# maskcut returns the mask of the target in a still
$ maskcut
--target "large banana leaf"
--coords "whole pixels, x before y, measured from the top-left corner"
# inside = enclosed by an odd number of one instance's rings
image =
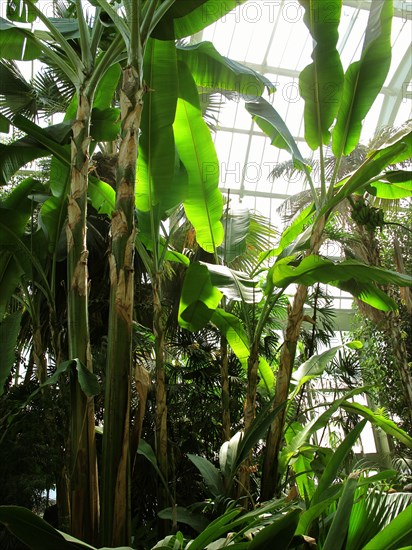
[[[20,328],[20,324],[22,313],[21,309],[7,316],[0,322],[0,340],[1,344],[0,365],[0,395],[2,395],[4,391],[4,385],[16,360],[16,344]],[[1,254],[0,256],[0,266],[1,264]]]
[[[397,309],[396,303],[377,287],[376,284],[393,284],[406,287],[412,286],[412,277],[407,275],[377,267],[367,265],[355,260],[346,260],[336,264],[330,260],[314,255],[310,255],[303,259],[297,267],[290,265],[294,258],[285,258],[279,261],[270,269],[268,277],[273,285],[280,288],[284,288],[293,282],[309,286],[317,282],[333,285],[351,293],[360,299],[379,309],[386,310]]]
[[[385,172],[379,181],[373,181],[365,188],[370,194],[382,199],[395,200],[412,196],[412,176],[410,171],[397,170]]]
[[[196,238],[199,245],[205,250],[212,253],[223,242],[224,234],[221,218],[223,213],[223,198],[218,188],[219,178],[219,165],[213,142],[208,128],[202,117],[196,85],[188,69],[183,63],[179,63],[179,95],[174,126],[175,141],[179,156],[187,171],[189,180],[187,197],[184,203],[185,212],[196,231]]]
[[[258,281],[247,274],[230,268],[226,266],[206,263],[205,261],[201,264],[206,266],[209,272],[212,284],[217,288],[230,300],[240,301],[244,303],[258,303],[262,297],[262,292],[258,285]]]
[[[206,0],[184,0],[175,2],[162,18],[151,34],[151,36],[164,40],[172,40],[192,35],[198,32],[217,20],[221,18],[247,0]]]
[[[0,522],[4,523],[12,533],[33,550],[55,550],[58,548],[62,550],[73,550],[77,549],[94,548],[79,541],[75,542],[69,542],[65,539],[64,535],[50,525],[32,512],[25,508],[16,506],[0,506]]]
[[[97,548],[79,540],[63,532],[57,530],[37,515],[25,508],[18,506],[0,506],[0,522],[4,524],[14,535],[32,550],[97,550]],[[112,548],[111,550],[132,550],[132,547],[124,547]],[[109,548],[104,547],[99,550],[110,550]]]
[[[174,179],[175,167],[175,148],[173,130],[173,124],[176,110],[178,91],[176,51],[174,43],[169,41],[162,41],[151,39],[147,45],[144,63],[144,75],[150,91],[145,98],[141,124],[141,136],[139,142],[139,154],[137,163],[136,184],[136,205],[139,211],[150,213],[152,227],[150,233],[158,234],[160,219],[164,217],[166,212],[182,202],[185,197],[186,188],[184,179]],[[154,224],[153,217],[155,207],[158,210],[156,224]]]
[[[280,116],[270,103],[263,98],[257,98],[256,100],[246,103],[245,106],[248,112],[252,115],[253,119],[261,129],[270,139],[273,146],[289,151],[292,157],[295,167],[302,170],[308,170],[308,166],[302,156],[294,139],[286,125]]]
[[[349,195],[365,188],[380,174],[391,164],[406,160],[412,156],[412,123],[408,123],[396,137],[396,141],[392,139],[389,144],[372,153],[362,165],[347,179],[343,185],[337,184],[337,192],[327,203],[321,210],[318,215],[320,217],[330,210]]]
[[[323,144],[327,145],[330,140],[329,130],[335,118],[339,105],[344,77],[342,65],[339,54],[337,50],[338,30],[340,19],[342,0],[334,0],[325,2],[324,0],[299,0],[305,8],[304,22],[310,31],[315,43],[312,55],[313,63],[304,68],[299,77],[300,94],[305,101],[304,115],[305,127],[305,139],[309,146],[314,150]]]
[[[202,42],[197,44],[177,46],[178,59],[184,62],[189,68],[196,83],[202,90],[223,91],[229,91],[236,92],[245,97],[257,96],[261,96],[266,88],[270,93],[275,90],[274,86],[269,80],[252,69],[221,55],[211,42]]]
[[[22,167],[36,159],[50,155],[50,151],[47,149],[45,144],[37,140],[35,136],[28,130],[28,135],[8,145],[0,144],[0,185],[5,185],[9,183],[11,177]],[[67,139],[70,129],[67,124],[59,125],[42,129],[38,126],[44,137],[52,143],[59,134],[60,138],[56,143],[56,146]],[[26,118],[22,125],[26,128],[26,121],[29,122]],[[68,151],[64,154],[68,156]]]
[[[36,40],[30,31],[17,27],[8,21],[0,17],[0,51],[3,59],[29,61],[38,59],[42,52],[42,47]]]
[[[243,368],[247,371],[248,363],[248,359],[250,355],[250,343],[242,322],[238,317],[220,308],[216,308],[211,318],[211,322],[218,327],[220,331],[225,337],[234,353],[239,360]],[[275,383],[275,377],[272,369],[264,358],[260,356],[259,361],[258,368],[261,379],[260,385],[264,388],[268,395],[272,395]]]
[[[17,22],[26,22],[31,23],[35,21],[36,17],[36,13],[31,2],[28,2],[24,0],[7,0],[7,8],[6,13],[8,19]]]
[[[34,207],[34,203],[32,195],[36,193],[45,193],[45,188],[41,182],[31,177],[29,177],[20,182],[6,197],[0,204],[4,207],[9,209],[18,211],[23,216],[27,222],[31,214]],[[24,230],[24,225],[22,226],[21,234]]]
[[[250,347],[248,338],[240,319],[234,315],[220,308],[216,308],[211,318],[211,322],[216,325],[225,337],[236,356],[245,368],[247,365],[247,360],[250,354]]]
[[[358,143],[363,120],[371,107],[383,85],[389,69],[391,58],[391,28],[393,13],[393,0],[375,0],[371,3],[367,28],[360,60],[351,64],[345,74],[343,92],[335,126],[332,135],[332,148],[334,155],[338,157],[342,154],[347,155],[352,152]]]
[[[209,272],[206,266],[198,263],[194,263],[188,268],[183,286],[179,308],[179,323],[182,327],[192,331],[197,331],[204,327],[211,319],[223,295],[219,290],[212,285]]]

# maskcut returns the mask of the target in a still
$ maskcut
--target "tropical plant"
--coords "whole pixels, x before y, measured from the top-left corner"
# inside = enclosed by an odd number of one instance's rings
[[[305,102],[305,140],[320,156],[320,190],[315,189],[309,168],[280,117],[263,97],[247,98],[246,108],[274,145],[290,150],[296,168],[304,172],[311,188],[311,204],[286,228],[277,247],[234,267],[233,244],[242,249],[250,229],[250,215],[223,217],[223,200],[218,190],[218,161],[203,114],[198,88],[240,91],[252,81],[260,92],[274,89],[266,79],[218,54],[211,43],[187,45],[174,41],[199,30],[238,4],[199,0],[184,3],[130,0],[115,4],[98,0],[89,19],[80,0],[70,1],[58,18],[46,19],[34,2],[9,0],[7,18],[0,20],[0,45],[7,61],[0,66],[1,125],[16,127],[25,134],[0,148],[0,176],[3,186],[26,163],[51,154],[49,187],[30,178],[19,183],[14,191],[2,200],[0,230],[0,336],[7,335],[7,350],[0,362],[1,389],[9,384],[22,314],[11,298],[12,294],[30,315],[33,332],[29,354],[41,380],[34,395],[46,395],[51,385],[71,378],[71,533],[95,545],[98,519],[94,397],[100,391],[91,366],[92,340],[89,317],[93,311],[87,271],[87,256],[91,257],[93,237],[86,241],[86,229],[106,249],[108,218],[111,222],[109,326],[107,330],[107,368],[102,374],[105,389],[101,487],[100,542],[107,545],[131,544],[131,463],[138,468],[135,452],[149,459],[159,478],[156,504],[159,509],[172,503],[172,510],[159,516],[176,522],[183,513],[167,479],[175,466],[168,433],[167,388],[168,353],[173,346],[166,342],[170,302],[168,274],[187,268],[179,312],[180,326],[222,340],[221,367],[223,412],[215,422],[224,435],[219,472],[204,456],[190,457],[206,476],[213,496],[233,497],[235,484],[248,494],[249,452],[271,424],[266,447],[260,500],[270,499],[276,490],[296,486],[303,500],[289,505],[281,499],[245,514],[236,508],[228,510],[190,541],[178,532],[155,547],[217,548],[233,542],[238,548],[263,548],[275,539],[285,547],[301,544],[311,533],[325,549],[339,536],[346,545],[357,545],[359,516],[374,525],[362,545],[409,535],[403,511],[384,529],[380,506],[374,503],[372,486],[360,476],[345,477],[341,467],[365,423],[358,423],[333,454],[311,438],[319,427],[325,428],[338,408],[365,417],[410,448],[408,435],[379,412],[339,395],[322,415],[307,414],[292,402],[307,381],[321,374],[337,349],[314,355],[316,325],[307,339],[304,362],[298,366],[295,357],[310,286],[315,285],[314,311],[318,311],[319,284],[331,284],[384,311],[395,311],[398,304],[377,285],[412,286],[412,279],[401,270],[395,271],[349,259],[338,264],[320,255],[321,246],[336,207],[348,197],[374,189],[375,195],[409,193],[407,173],[386,168],[410,156],[410,127],[406,127],[390,141],[379,145],[350,176],[341,178],[339,165],[358,142],[361,122],[383,84],[389,65],[392,1],[372,4],[361,60],[351,65],[344,76],[336,46],[341,2],[303,1],[306,22],[316,43],[312,63],[301,73],[301,92]],[[11,60],[39,59],[64,76],[64,84],[59,87],[66,110],[63,123],[44,128],[29,119],[37,112],[57,111],[41,83],[25,83]],[[79,547],[80,543],[55,531],[18,509],[0,509],[0,518],[14,530],[21,520],[26,541],[38,548]],[[228,344],[247,374],[244,431],[230,438]],[[182,227],[177,211],[182,203],[203,253],[191,253],[192,261],[171,245]],[[154,338],[146,350],[154,365],[153,394],[149,376],[133,354],[133,333],[146,346],[141,328],[132,321],[142,319]],[[284,343],[275,351],[272,320],[285,311],[285,294],[291,284],[299,285],[288,315]],[[59,295],[59,258],[67,256],[68,348],[64,341],[66,312]],[[328,173],[325,152],[333,122],[332,148],[336,161],[332,173]],[[139,438],[154,426],[156,457]],[[139,285],[151,314],[134,311]],[[34,32],[18,24],[40,18],[47,30]],[[256,416],[258,396],[273,411]],[[136,395],[132,401],[132,366],[136,366]],[[184,363],[190,354],[182,348],[175,359]],[[66,226],[66,253],[61,254],[61,236]],[[106,352],[106,344],[96,340],[100,359]],[[146,402],[150,421],[142,428]],[[336,93],[333,102],[328,101],[331,82]],[[353,503],[367,501],[366,511]],[[210,320],[214,327],[210,332],[204,328]]]

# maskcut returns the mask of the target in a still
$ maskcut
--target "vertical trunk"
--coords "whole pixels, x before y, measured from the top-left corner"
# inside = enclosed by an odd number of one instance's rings
[[[289,393],[289,388],[296,351],[303,315],[303,310],[307,295],[307,286],[299,285],[295,294],[293,304],[289,313],[284,342],[282,348],[279,367],[276,380],[276,391],[273,403],[273,409],[286,401]],[[261,499],[265,501],[273,497],[277,489],[279,472],[279,453],[283,437],[283,431],[286,415],[286,409],[282,409],[273,422],[267,436],[262,476]],[[313,230],[310,249],[307,254],[317,254],[321,245],[325,219],[321,218]]]
[[[46,381],[47,375],[47,365],[43,346],[41,330],[39,326],[35,326],[37,327],[33,327],[33,356],[34,360],[37,370],[36,374],[40,384],[42,384]]]
[[[221,340],[221,378],[222,388],[221,392],[222,410],[222,434],[223,442],[230,440],[231,436],[230,404],[229,372],[228,365],[228,346],[226,338],[222,335]]]
[[[144,90],[141,84],[140,76],[133,67],[127,66],[123,71],[123,79],[120,97],[121,117],[121,141],[118,161],[116,199],[116,209],[112,216],[111,233],[112,241],[110,259],[110,302],[104,425],[103,435],[101,541],[105,546],[117,546],[129,544],[131,535],[130,458],[130,416],[131,367],[132,363],[132,331],[134,280],[135,218],[135,182],[139,132]]]
[[[134,376],[136,388],[138,394],[139,400],[138,406],[135,415],[130,444],[132,465],[132,479],[134,478],[135,472],[137,453],[142,432],[144,417],[146,409],[147,398],[151,385],[151,380],[149,372],[141,363],[138,363],[135,368]]]
[[[258,376],[259,354],[259,341],[254,341],[252,345],[250,355],[248,359],[248,369],[247,390],[244,417],[244,429],[246,433],[249,430],[252,424],[256,414],[256,400]]]
[[[68,220],[66,229],[68,252],[68,327],[69,357],[79,359],[88,369],[92,371],[92,361],[89,337],[88,306],[88,280],[86,236],[87,192],[88,182],[91,100],[86,94],[79,93],[76,120],[73,125],[72,148],[71,185],[68,200]],[[98,525],[98,486],[95,441],[94,399],[88,397],[81,391],[75,370],[71,374],[71,423],[70,430],[71,452],[71,530],[74,536],[91,543],[95,542]]]
[[[285,337],[281,354],[279,368],[276,379],[276,390],[273,408],[277,407],[287,399],[292,371],[303,314],[303,309],[307,294],[307,286],[299,285],[296,291],[292,307],[289,313]],[[278,456],[281,444],[286,412],[284,408],[277,416],[270,427],[267,437],[262,476],[261,500],[268,500],[274,496],[278,480]]]
[[[67,472],[66,466],[63,466],[56,477],[56,499],[58,514],[58,529],[67,532],[70,530],[70,481]]]
[[[156,384],[156,450],[158,465],[161,472],[167,483],[168,480],[168,445],[167,422],[167,393],[164,361],[165,331],[162,307],[162,298],[161,273],[156,273],[152,282],[153,302],[153,328],[155,339]],[[170,505],[167,491],[163,485],[159,480],[158,485],[158,509],[160,510]]]
[[[256,401],[258,377],[259,353],[259,341],[257,340],[252,343],[250,354],[248,361],[247,388],[244,415],[244,432],[247,433],[251,426],[256,416]],[[250,485],[250,456],[241,466],[238,477],[238,483],[237,498],[243,498],[249,493]]]

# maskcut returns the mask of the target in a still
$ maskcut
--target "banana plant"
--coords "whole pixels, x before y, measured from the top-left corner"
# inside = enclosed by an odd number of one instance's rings
[[[143,66],[146,81],[151,91],[147,95],[142,116],[136,179],[136,202],[139,233],[136,240],[137,249],[149,274],[152,284],[153,308],[153,330],[155,337],[156,379],[156,446],[158,463],[164,478],[168,478],[167,427],[167,399],[164,363],[165,359],[165,313],[163,305],[164,263],[171,260],[189,264],[189,260],[175,251],[167,250],[175,229],[172,223],[168,235],[162,235],[163,222],[182,204],[188,219],[194,227],[198,244],[207,252],[215,253],[223,240],[223,227],[221,222],[223,201],[218,185],[219,170],[217,156],[209,130],[202,117],[197,87],[204,87],[206,82],[214,89],[225,90],[229,92],[247,90],[252,84],[259,94],[266,88],[273,88],[268,80],[247,68],[220,55],[211,43],[199,43],[196,47],[176,46],[173,41],[148,39]],[[167,506],[167,495],[160,485],[159,504],[160,508]]]
[[[158,342],[162,343],[161,299],[161,276],[162,262],[169,258],[165,244],[159,241],[159,221],[171,208],[183,201],[189,218],[196,229],[199,242],[207,249],[213,249],[222,242],[223,230],[220,221],[222,199],[217,189],[218,167],[210,136],[202,120],[197,97],[196,85],[205,85],[205,75],[200,68],[200,62],[207,63],[207,80],[213,88],[241,91],[249,88],[251,82],[261,90],[272,85],[265,79],[219,55],[210,43],[185,51],[184,47],[177,48],[169,41],[152,40],[149,44],[143,67],[152,90],[147,96],[147,115],[143,110],[141,152],[138,162],[136,205],[140,210],[141,235],[135,242],[152,276],[156,311],[154,324]],[[120,418],[112,415],[112,395],[120,401],[113,404],[115,411],[122,411],[125,418],[130,387],[128,379],[109,367],[109,378],[104,441],[104,469],[123,476],[121,483],[124,488],[124,472],[129,468],[124,460],[120,470],[118,463],[124,456],[121,451],[125,435],[125,420],[113,428],[117,433],[117,441],[113,444],[112,419]],[[49,140],[43,130],[20,120],[20,126],[37,139],[27,152],[24,161],[30,160],[51,150],[57,158],[53,160],[52,172],[67,173],[67,153]],[[102,183],[89,178],[88,192],[93,204],[102,213],[118,212],[109,189]],[[128,362],[119,361],[119,351],[116,346],[122,346],[124,354],[128,349],[127,339],[119,336],[117,323],[125,321],[124,317],[115,321],[111,322],[109,335],[118,335],[113,340],[114,352],[109,352],[107,361],[116,356],[116,370],[121,363],[129,373]],[[53,235],[59,236],[58,228],[52,228],[58,216],[58,197],[54,197],[42,207],[42,218]],[[165,441],[166,409],[162,369],[160,366],[157,386],[159,407],[158,426],[163,426],[160,440]],[[113,504],[114,477],[105,474],[103,488],[103,515],[110,498]],[[107,7],[108,20],[104,23],[117,27],[124,39],[127,33],[119,15]],[[16,161],[16,150],[9,148],[3,153],[14,161],[8,164],[10,172],[23,164],[23,157]],[[177,73],[178,68],[180,81],[179,93],[171,94],[172,72]],[[194,14],[194,25],[205,24],[203,7]],[[163,442],[157,446],[163,458],[159,462],[168,461]],[[125,279],[132,281],[132,274],[125,268]],[[97,129],[92,110],[92,135]],[[219,13],[211,10],[206,22]],[[173,186],[168,186],[170,174],[174,174]],[[204,164],[194,162],[200,153]],[[162,344],[158,348],[157,358],[162,356]],[[145,252],[142,242],[148,245],[149,254]],[[116,306],[112,305],[112,312],[121,310]],[[176,27],[181,23],[179,10]],[[118,289],[117,297],[127,290]],[[189,132],[187,123],[195,125]],[[144,218],[149,220],[146,232]],[[112,82],[116,83],[116,77],[112,74]],[[149,11],[145,25],[149,24]],[[128,490],[119,492],[127,496]],[[121,208],[126,199],[122,196]],[[225,9],[233,7],[231,2]],[[125,159],[120,155],[119,163]],[[128,282],[127,289],[133,288]]]
[[[324,228],[335,207],[351,193],[363,190],[374,181],[384,178],[384,171],[389,164],[410,157],[410,129],[406,129],[399,139],[376,150],[369,156],[358,170],[338,183],[337,178],[342,157],[349,154],[358,143],[363,120],[381,89],[389,69],[391,54],[390,36],[393,11],[392,2],[376,1],[371,7],[360,60],[351,64],[345,74],[337,49],[338,31],[342,4],[341,0],[335,0],[327,5],[321,1],[299,0],[305,10],[304,20],[314,40],[312,63],[301,72],[299,82],[301,95],[305,102],[304,117],[306,141],[311,148],[318,151],[320,162],[320,190],[316,189],[311,179],[309,167],[305,165],[292,136],[274,108],[263,99],[248,103],[246,107],[255,121],[269,137],[273,145],[290,151],[295,167],[304,172],[312,193],[312,203],[283,234],[278,248],[269,254],[277,257],[280,270],[283,262],[290,263],[285,257],[300,254],[304,261],[316,262],[323,239]],[[278,404],[287,398],[307,292],[307,282],[301,282],[297,288],[289,314],[276,382],[276,397],[274,403]],[[278,483],[278,458],[282,440],[284,415],[279,415],[275,420],[268,434],[263,472],[262,495],[264,499],[272,498]],[[326,178],[324,149],[331,144],[336,160],[335,169],[330,179]],[[351,292],[358,281],[355,273],[353,281],[342,282],[341,287]],[[368,282],[363,280],[358,290],[369,292],[363,285]],[[376,301],[380,301],[374,289]]]
[[[70,3],[75,20],[75,36],[78,40],[79,53],[73,46],[69,39],[65,36],[67,21],[53,21],[46,17],[36,3],[10,0],[7,7],[9,21],[28,22],[42,21],[47,30],[42,33],[26,31],[2,20],[2,40],[11,40],[14,47],[6,52],[8,59],[35,59],[41,56],[46,62],[59,68],[71,83],[76,91],[71,113],[71,148],[68,181],[67,223],[66,228],[68,267],[68,330],[69,356],[82,362],[90,372],[93,368],[90,347],[88,313],[88,284],[86,228],[88,179],[91,135],[90,131],[93,103],[98,84],[110,66],[115,63],[122,47],[119,37],[115,37],[108,49],[99,56],[99,45],[104,29],[98,13],[90,27],[80,0]],[[94,438],[94,410],[93,399],[84,395],[74,370],[71,377],[72,397],[71,432],[71,491],[72,533],[91,541],[97,540],[99,504],[96,454]],[[69,32],[68,37],[73,39],[73,34]]]

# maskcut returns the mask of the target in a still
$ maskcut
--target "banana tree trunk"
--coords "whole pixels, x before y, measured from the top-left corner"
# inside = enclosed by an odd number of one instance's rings
[[[56,476],[56,500],[58,512],[58,528],[63,531],[67,532],[70,528],[70,490],[69,488],[70,482],[66,466],[63,466]]]
[[[167,395],[165,369],[165,331],[162,304],[162,296],[161,273],[156,273],[152,284],[153,300],[153,328],[155,339],[156,386],[156,450],[158,465],[161,472],[166,482],[168,481],[168,444],[167,421]],[[167,491],[163,484],[158,482],[158,509],[160,510],[169,506],[170,504]]]
[[[303,285],[299,285],[295,294],[293,304],[288,316],[288,320],[285,337],[281,354],[279,368],[276,379],[276,390],[273,408],[277,407],[282,403],[287,400],[293,365],[303,317],[303,309],[307,295],[307,287]],[[283,429],[285,422],[285,408],[277,415],[270,428],[267,437],[262,476],[261,497],[263,501],[271,499],[275,493],[278,481],[278,457],[282,441]]]
[[[88,305],[88,279],[86,235],[87,195],[88,180],[91,104],[92,98],[81,92],[78,97],[77,115],[72,129],[71,164],[71,181],[68,199],[68,220],[66,228],[68,255],[68,329],[69,357],[78,359],[92,372],[92,360],[89,336]],[[71,452],[71,531],[74,536],[91,543],[95,543],[98,529],[99,502],[97,468],[95,442],[95,423],[93,398],[86,397],[80,387],[77,377],[77,373],[73,370],[71,374],[71,425],[70,430]]]
[[[276,391],[273,403],[273,409],[285,402],[288,398],[290,382],[303,315],[304,305],[307,297],[308,289],[303,285],[298,285],[288,317],[285,338],[282,348],[279,367],[276,379]],[[261,499],[265,501],[273,498],[277,490],[279,473],[279,452],[282,444],[286,413],[284,408],[276,417],[269,429],[266,441],[266,448],[263,465],[261,491]],[[322,235],[326,220],[322,217],[313,229],[310,249],[307,254],[318,254],[322,241]]]
[[[144,91],[140,76],[134,67],[128,65],[123,71],[123,78],[120,96],[121,120],[121,140],[117,171],[116,209],[112,216],[111,231],[112,242],[109,260],[110,270],[110,303],[107,360],[102,469],[102,492],[101,543],[106,546],[118,546],[130,544],[131,533],[130,458],[130,401],[132,366],[132,329],[134,286],[134,255],[136,230],[135,225],[135,194],[136,162],[138,151],[138,141]]]

